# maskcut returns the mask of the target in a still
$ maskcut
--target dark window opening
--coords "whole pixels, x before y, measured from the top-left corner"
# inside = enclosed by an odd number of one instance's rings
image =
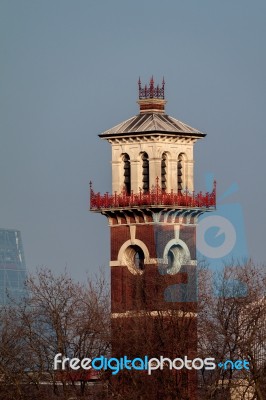
[[[146,193],[149,191],[149,159],[147,153],[143,153],[142,156],[142,184],[143,192]]]
[[[134,263],[135,267],[141,270],[144,270],[144,254],[141,248],[140,248],[136,246],[135,251],[136,249],[136,252],[134,256]]]
[[[166,161],[167,157],[165,153],[162,155],[161,168],[161,179],[162,191],[166,191]]]
[[[178,193],[182,193],[180,192],[184,189],[183,184],[183,156],[180,154],[178,157],[178,165],[177,169],[178,187]]]
[[[172,251],[169,251],[168,254],[168,267],[172,268],[174,264],[174,255]]]
[[[130,162],[130,158],[126,153],[123,158],[124,164],[124,186],[127,193],[128,194],[132,193],[131,192],[131,179]]]

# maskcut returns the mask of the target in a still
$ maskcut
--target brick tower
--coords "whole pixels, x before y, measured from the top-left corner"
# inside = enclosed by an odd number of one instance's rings
[[[215,208],[215,186],[212,193],[194,194],[193,153],[194,143],[206,135],[165,113],[164,79],[161,86],[155,86],[152,78],[149,85],[142,87],[139,79],[139,114],[100,134],[100,138],[108,140],[112,148],[112,194],[104,194],[96,193],[91,186],[90,193],[90,210],[96,212],[100,212],[108,218],[111,237],[111,298],[113,353],[117,356],[129,355],[133,356],[168,357],[172,359],[176,357],[196,357],[197,343],[196,323],[197,301],[196,258],[196,224],[199,215]],[[141,374],[124,378],[124,385],[119,386],[124,398],[149,399],[196,399],[196,371],[179,371],[175,373],[166,369],[157,371],[151,376]],[[140,393],[132,397],[126,391],[133,379],[141,379],[135,387],[140,388]]]

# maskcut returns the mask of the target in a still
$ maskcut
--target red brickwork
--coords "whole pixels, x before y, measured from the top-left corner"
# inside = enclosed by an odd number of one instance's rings
[[[174,230],[174,224],[140,224],[136,226],[136,234],[135,238],[141,240],[147,247],[151,258],[163,258],[163,251],[167,243],[175,237]],[[128,225],[116,225],[111,227],[111,260],[113,261],[117,260],[119,250],[126,241],[131,239],[130,234],[130,229]],[[179,237],[187,246],[190,252],[192,261],[196,259],[196,230],[195,225],[189,226],[182,226],[181,224]]]
[[[196,259],[196,236],[195,225],[178,225],[175,233],[175,224],[163,223],[145,223],[133,224],[134,228],[130,231],[130,225],[121,225],[122,219],[119,224],[111,226],[111,309],[113,314],[112,323],[112,342],[113,355],[119,357],[125,355],[136,357],[143,357],[147,355],[151,357],[168,357],[172,359],[187,356],[192,359],[196,357],[197,343],[197,334],[196,313],[197,309],[196,292],[196,266],[188,261],[187,265],[183,263],[179,271],[173,275],[163,272],[168,266],[163,264],[167,243],[185,243],[189,251],[191,261]],[[112,379],[113,384],[121,395],[128,396],[127,389],[133,380],[142,394],[140,398],[152,400],[164,399],[172,399],[171,395],[166,392],[175,393],[182,399],[196,400],[197,371],[171,371],[167,369],[155,371],[150,377],[144,372],[136,371],[129,376],[127,371]],[[139,240],[148,248],[149,258],[145,260],[144,269],[134,271],[126,266],[127,258],[122,257],[118,260],[120,248],[127,242],[129,246],[134,246]],[[176,242],[176,234],[180,242]]]
[[[140,317],[113,318],[112,323],[112,329],[113,339],[112,344],[113,352],[113,356],[118,357],[126,355],[130,358],[139,357],[143,358],[146,355],[150,358],[163,356],[173,360],[178,357],[184,359],[185,354],[190,359],[196,358],[197,334],[197,326],[195,317],[190,317],[186,314],[182,317],[176,317],[175,314],[170,312],[168,317],[159,314],[156,318],[146,314]],[[166,364],[165,369],[153,371],[151,375],[147,375],[147,371],[121,371],[118,376],[113,378],[113,385],[117,385],[116,389],[122,397],[135,399],[140,398],[150,400],[184,399],[191,400],[196,400],[197,385],[197,374],[195,370],[190,371],[186,369],[178,371],[168,369]],[[127,393],[135,387],[136,393],[136,397],[134,397],[134,389],[130,397]]]

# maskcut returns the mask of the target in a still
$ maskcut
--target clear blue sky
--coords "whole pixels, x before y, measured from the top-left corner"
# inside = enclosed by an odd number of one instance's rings
[[[266,196],[265,140],[266,52],[266,1],[229,0],[198,0],[132,1],[2,0],[0,4],[0,187],[0,227],[21,229],[28,269],[43,265],[60,272],[66,265],[76,279],[85,279],[85,271],[96,271],[99,266],[108,266],[109,254],[109,233],[105,217],[88,212],[88,186],[91,178],[97,191],[106,191],[111,189],[110,159],[111,155],[108,143],[100,140],[97,135],[104,130],[137,113],[137,80],[140,75],[144,83],[153,74],[156,81],[166,80],[167,113],[207,133],[207,137],[196,145],[196,187],[205,189],[204,177],[207,172],[213,173],[217,179],[220,196],[234,181],[240,189],[226,201],[239,202],[243,208],[250,254],[258,261],[266,261],[265,246],[266,214],[264,205]]]

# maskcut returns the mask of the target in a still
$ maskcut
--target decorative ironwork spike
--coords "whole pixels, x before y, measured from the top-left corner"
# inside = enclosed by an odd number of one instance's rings
[[[150,98],[153,98],[154,96],[154,84],[153,75],[152,78],[150,80]]]
[[[163,100],[165,97],[164,91],[165,81],[163,76],[162,87],[162,94]]]
[[[139,91],[139,100],[141,97],[141,90],[142,92],[141,87],[141,83],[140,76],[138,81]]]

